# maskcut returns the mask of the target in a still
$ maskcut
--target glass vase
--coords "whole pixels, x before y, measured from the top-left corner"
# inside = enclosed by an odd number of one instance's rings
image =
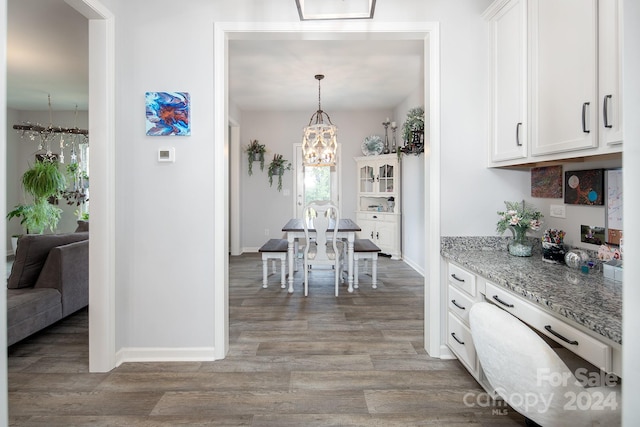
[[[510,254],[514,256],[527,257],[532,255],[532,244],[527,237],[527,228],[521,227],[512,227],[513,238],[508,244],[508,250]]]

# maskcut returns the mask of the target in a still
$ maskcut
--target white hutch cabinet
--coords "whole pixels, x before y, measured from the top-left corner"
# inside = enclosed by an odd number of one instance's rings
[[[383,254],[390,255],[392,259],[401,259],[401,253],[400,172],[400,163],[398,155],[394,154],[368,156],[355,158],[357,165],[357,180],[358,190],[357,194],[356,221],[362,230],[358,235],[358,238],[368,238],[378,246]]]

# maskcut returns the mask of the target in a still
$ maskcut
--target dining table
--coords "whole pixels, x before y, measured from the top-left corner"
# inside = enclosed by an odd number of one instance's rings
[[[295,246],[297,239],[301,239],[305,238],[305,233],[303,219],[299,218],[291,218],[281,230],[286,233],[288,244],[288,292],[293,293],[294,274],[295,254]],[[348,272],[347,276],[348,286],[348,292],[352,293],[354,280],[353,275],[353,253],[354,249],[355,233],[362,230],[353,220],[346,218],[340,218],[338,222],[337,238],[346,240],[347,244],[347,252]],[[335,220],[329,222],[328,233],[333,233],[335,225]],[[315,230],[312,224],[310,224],[309,232],[312,239],[315,234]]]

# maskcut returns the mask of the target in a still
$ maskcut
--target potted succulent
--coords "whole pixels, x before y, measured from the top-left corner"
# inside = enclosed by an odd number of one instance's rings
[[[264,171],[264,161],[265,163],[264,155],[266,151],[266,146],[263,144],[259,144],[258,140],[251,140],[249,145],[245,148],[248,158],[248,174],[252,176],[252,166],[254,161],[260,161],[260,169]]]
[[[271,162],[268,167],[268,171],[269,183],[271,187],[273,183],[273,177],[277,175],[278,177],[278,191],[282,191],[282,176],[285,170],[291,170],[291,163],[285,159],[283,157],[281,154],[275,154]]]
[[[25,192],[33,198],[32,204],[22,204],[15,206],[13,210],[7,213],[7,219],[21,218],[20,223],[27,233],[42,234],[47,227],[54,232],[63,211],[49,202],[50,198],[59,196],[66,186],[66,180],[64,174],[59,170],[57,162],[50,158],[45,157],[37,162],[23,174],[22,185]]]

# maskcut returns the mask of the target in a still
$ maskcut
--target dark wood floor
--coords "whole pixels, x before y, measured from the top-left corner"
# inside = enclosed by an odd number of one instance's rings
[[[296,292],[291,295],[279,287],[279,276],[271,276],[269,289],[261,289],[261,261],[256,253],[230,258],[230,350],[226,359],[214,362],[172,363],[127,363],[106,374],[88,373],[88,312],[84,310],[9,348],[9,412],[11,425],[24,426],[357,426],[524,426],[524,419],[512,410],[492,405],[476,382],[458,362],[433,359],[423,350],[423,278],[402,262],[380,258],[378,290],[370,289],[370,277],[362,274],[360,289],[349,295],[343,287],[338,298],[333,295],[333,283],[329,271],[313,271],[308,298],[302,295],[298,271],[296,278]]]

